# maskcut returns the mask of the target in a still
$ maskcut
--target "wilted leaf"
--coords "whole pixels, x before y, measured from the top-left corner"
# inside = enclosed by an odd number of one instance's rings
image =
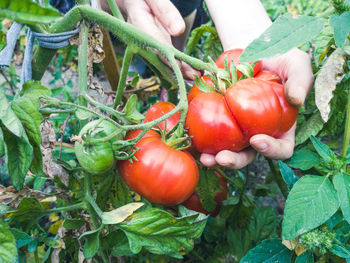
[[[321,114],[321,116],[324,122],[328,121],[329,114],[331,109],[329,104],[333,96],[333,92],[335,89],[337,84],[343,79],[344,73],[343,66],[345,62],[345,55],[343,49],[338,48],[329,56],[327,60],[318,73],[317,77],[315,81],[315,102]]]
[[[217,192],[221,191],[219,179],[214,170],[206,169],[199,169],[199,179],[198,184],[196,190],[197,193],[200,201],[204,209],[210,212],[211,212],[216,208],[217,204],[214,198]]]
[[[109,212],[104,212],[101,217],[102,219],[102,223],[105,224],[117,224],[122,222],[128,217],[135,211],[139,208],[145,204],[140,202],[135,202],[123,206]]]
[[[0,120],[5,127],[11,132],[18,137],[21,137],[24,132],[23,126],[22,125],[20,121],[15,114],[11,108],[10,104],[7,99],[3,90],[1,88],[0,93]]]
[[[321,116],[319,112],[316,112],[308,119],[298,131],[295,137],[295,146],[297,146],[305,142],[311,135],[316,136],[322,129],[324,124],[322,120]]]

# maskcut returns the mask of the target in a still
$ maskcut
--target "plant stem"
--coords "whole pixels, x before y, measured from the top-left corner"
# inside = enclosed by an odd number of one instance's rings
[[[123,16],[118,7],[115,1],[116,0],[107,0],[110,7],[112,13],[114,17],[115,17],[123,21],[125,21]]]
[[[275,182],[276,182],[281,192],[285,199],[287,199],[288,193],[288,192],[287,188],[286,188],[282,177],[277,172],[272,160],[268,158],[266,158],[268,162],[271,172]]]
[[[48,213],[61,212],[75,210],[79,209],[83,209],[84,207],[84,203],[82,202],[69,206],[61,207],[50,209],[45,210],[45,213]]]
[[[346,109],[346,117],[344,138],[343,143],[342,155],[344,158],[347,154],[347,152],[349,147],[350,139],[350,88],[348,91],[348,99]]]
[[[87,103],[83,96],[87,91],[87,59],[88,37],[88,28],[84,20],[82,22],[80,26],[79,40],[79,44],[80,42],[78,53],[79,53],[78,64],[78,68],[79,76],[78,80],[79,88],[78,93],[79,91],[79,97],[78,99],[79,105],[83,106],[87,106]]]
[[[123,90],[125,86],[125,82],[127,77],[127,75],[131,61],[133,57],[134,52],[133,51],[132,45],[130,45],[126,48],[123,60],[123,62],[121,70],[120,77],[118,85],[115,99],[113,108],[116,109],[119,104],[120,104],[122,100]],[[115,0],[111,0],[113,1]]]

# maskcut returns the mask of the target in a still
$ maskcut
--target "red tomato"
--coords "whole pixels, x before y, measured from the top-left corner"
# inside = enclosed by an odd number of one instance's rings
[[[175,108],[175,105],[169,102],[158,102],[150,107],[146,113],[144,121],[144,123],[152,121],[161,117]],[[181,117],[181,114],[179,111],[166,120],[166,132],[170,131],[179,121]],[[164,130],[165,126],[165,121],[162,122],[158,124],[161,129]]]
[[[141,132],[143,130],[139,129],[134,130],[130,131],[126,134],[126,135],[124,139],[124,140],[128,140],[136,138]],[[142,138],[152,137],[156,137],[160,138],[161,137],[159,133],[153,130],[150,130],[145,133],[145,134]]]
[[[127,185],[139,194],[151,202],[156,204],[167,205],[175,205],[184,201],[194,192],[198,182],[198,168],[194,159],[189,153],[173,149],[156,137],[148,137],[140,140],[135,146],[140,149],[135,154],[137,160],[132,163],[128,161],[119,161],[118,169],[120,175]]]
[[[187,96],[188,102],[189,104],[193,99],[193,98],[202,93],[204,93],[194,84],[190,91],[189,92]],[[202,76],[200,79],[204,81],[212,87],[214,87],[214,84],[211,78],[207,76]]]
[[[190,196],[186,201],[182,203],[186,208],[214,217],[218,215],[221,207],[221,202],[227,199],[228,188],[227,181],[224,177],[220,176],[220,174],[216,172],[215,173],[218,177],[220,181],[220,191],[217,192],[214,198],[217,204],[216,208],[211,212],[206,211],[203,207],[199,199],[199,196],[195,193]]]
[[[240,129],[227,106],[223,95],[212,92],[198,94],[191,102],[189,106],[185,126],[189,128],[188,133],[192,137],[192,145],[201,152],[212,154],[215,154],[220,151],[226,149],[233,151],[238,151],[247,146],[247,140],[243,135]]]
[[[233,50],[229,50],[221,54],[218,58],[216,62],[216,65],[220,68],[224,69],[225,67],[225,57],[227,56],[228,65],[230,69],[231,62],[232,60],[234,64],[236,67],[239,63],[239,58],[243,51],[243,49],[231,49]],[[262,62],[261,61],[257,61],[259,62],[254,66],[254,76],[259,72],[262,66]],[[241,72],[237,70],[237,79],[239,79],[240,78],[242,74]],[[251,64],[254,62],[248,62]]]
[[[278,83],[282,83],[280,77],[276,74],[272,72],[268,71],[260,71],[259,73],[254,76],[254,78],[256,78],[268,81],[272,81]]]

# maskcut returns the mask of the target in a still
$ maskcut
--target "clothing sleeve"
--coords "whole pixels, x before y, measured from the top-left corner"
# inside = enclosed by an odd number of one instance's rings
[[[75,2],[74,0],[50,0],[50,3],[51,5],[59,10],[61,14],[63,14],[67,13],[70,9],[74,7],[76,3]]]

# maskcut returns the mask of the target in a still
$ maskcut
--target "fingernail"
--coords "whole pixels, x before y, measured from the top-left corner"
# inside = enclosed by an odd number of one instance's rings
[[[170,28],[171,34],[174,35],[181,33],[182,29],[182,25],[179,23],[172,23],[171,27]]]
[[[288,96],[287,97],[289,101],[292,105],[300,107],[303,103],[304,102],[305,90],[303,87],[299,86],[296,87],[292,89],[292,90],[288,92]]]

